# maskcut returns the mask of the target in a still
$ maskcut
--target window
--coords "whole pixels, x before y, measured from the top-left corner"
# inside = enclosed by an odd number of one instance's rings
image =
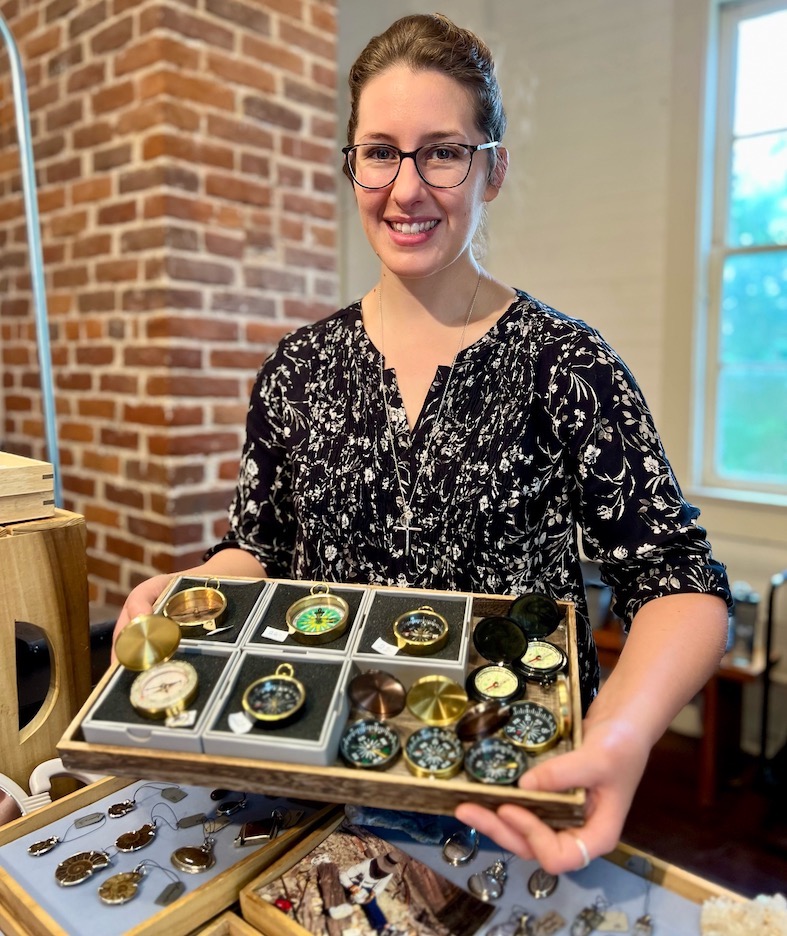
[[[705,249],[707,281],[707,342],[701,451],[696,459],[703,486],[741,495],[787,495],[787,51],[787,1],[755,0],[717,5],[719,50],[715,89],[715,127],[709,234]]]

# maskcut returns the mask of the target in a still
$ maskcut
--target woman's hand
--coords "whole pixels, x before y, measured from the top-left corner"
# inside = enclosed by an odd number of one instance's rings
[[[535,860],[552,875],[585,867],[588,860],[610,852],[617,846],[626,817],[649,756],[649,747],[628,722],[604,720],[593,723],[592,708],[583,726],[583,743],[577,750],[551,758],[528,770],[520,779],[518,787],[526,791],[563,792],[578,788],[587,789],[585,825],[569,830],[554,830],[524,806],[511,803],[502,804],[495,812],[470,802],[460,805],[455,813],[459,820],[492,838],[499,846],[527,860]]]

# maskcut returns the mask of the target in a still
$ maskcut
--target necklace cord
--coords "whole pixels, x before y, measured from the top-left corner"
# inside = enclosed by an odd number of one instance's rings
[[[406,495],[401,474],[397,448],[390,417],[390,405],[384,375],[385,364],[383,304],[382,299],[382,277],[378,291],[378,306],[380,325],[380,383],[384,406],[388,439],[391,449],[399,494],[398,502],[401,509],[400,523],[396,528],[405,531],[405,555],[409,555],[410,539],[410,532],[421,528],[412,526],[413,512],[412,507],[425,466],[439,427],[443,410],[454,373],[456,361],[463,348],[467,329],[471,320],[480,288],[481,280],[481,269],[479,268],[477,280],[464,322],[457,349],[453,357],[442,392],[439,405],[429,435],[421,452],[415,479],[411,486],[409,499]]]

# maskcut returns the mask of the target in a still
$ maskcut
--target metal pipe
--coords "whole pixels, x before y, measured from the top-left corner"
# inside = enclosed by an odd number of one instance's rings
[[[11,72],[26,219],[31,283],[35,314],[40,381],[48,461],[53,465],[55,505],[62,506],[62,494],[52,373],[52,367],[38,209],[25,76],[16,42],[4,18],[0,13],[0,31],[8,51]]]

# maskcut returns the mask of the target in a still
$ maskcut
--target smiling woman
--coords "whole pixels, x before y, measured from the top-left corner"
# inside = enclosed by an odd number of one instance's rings
[[[253,389],[237,491],[230,512],[230,531],[195,575],[246,574],[238,566],[275,577],[380,584],[492,594],[540,593],[576,605],[578,676],[586,716],[583,747],[529,769],[517,782],[523,788],[541,790],[589,789],[587,824],[573,833],[553,830],[520,806],[504,804],[496,815],[469,803],[459,808],[458,817],[552,872],[577,868],[614,847],[651,746],[715,668],[727,637],[727,580],[670,469],[646,403],[631,373],[596,330],[496,278],[481,266],[472,244],[487,205],[501,194],[507,171],[506,121],[491,51],[479,37],[437,13],[404,17],[369,42],[350,72],[352,106],[343,158],[364,232],[379,261],[379,280],[363,297],[328,318],[288,335],[260,371]],[[599,695],[597,659],[587,615],[576,528],[580,526],[587,555],[598,562],[631,631],[619,664]],[[155,600],[164,584],[159,577],[133,591],[118,627]],[[679,639],[683,654],[677,662],[672,649]]]

